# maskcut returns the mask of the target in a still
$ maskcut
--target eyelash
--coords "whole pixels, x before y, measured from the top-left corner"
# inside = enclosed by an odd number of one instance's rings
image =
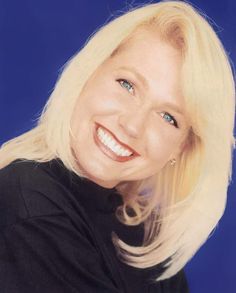
[[[166,120],[168,122],[172,125],[174,125],[177,129],[178,127],[179,129],[178,124],[175,118],[173,118],[175,117],[171,115],[167,112],[162,112],[161,115],[164,119],[164,116],[168,115],[170,118],[172,122],[169,122],[169,119],[168,121]]]
[[[163,118],[167,116],[171,117],[170,118],[169,120],[166,120],[168,123],[176,127],[176,128],[180,128],[178,126],[178,124],[175,118],[167,112],[162,112],[161,115]],[[134,94],[134,88],[134,84],[125,79],[119,79],[117,80],[122,87],[123,87],[124,82],[128,84],[130,87],[131,85],[131,87],[133,91],[133,93],[130,94]],[[128,88],[126,87],[125,87],[126,89]],[[171,123],[170,121],[171,119]]]
[[[134,87],[133,83],[132,83],[125,79],[118,79],[117,81],[119,82],[122,87],[122,83],[124,83],[124,82],[128,84],[132,87],[133,93],[130,94],[134,94]]]

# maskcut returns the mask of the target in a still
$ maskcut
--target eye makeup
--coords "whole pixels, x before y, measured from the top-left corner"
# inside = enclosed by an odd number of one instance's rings
[[[134,84],[128,80],[126,79],[117,79],[119,80],[115,80],[119,82],[122,87],[128,90],[128,92],[131,92],[129,93],[134,94]],[[131,88],[132,92],[129,91]]]
[[[172,115],[167,112],[162,112],[161,115],[166,121],[172,125],[173,125],[177,128],[179,128],[178,124],[176,120],[173,115]]]

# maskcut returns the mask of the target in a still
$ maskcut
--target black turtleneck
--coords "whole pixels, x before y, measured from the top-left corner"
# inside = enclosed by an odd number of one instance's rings
[[[111,239],[112,232],[116,233],[119,238],[128,244],[135,246],[141,245],[143,237],[143,224],[135,226],[127,226],[119,222],[115,215],[116,208],[123,203],[121,195],[114,188],[110,189],[102,187],[87,179],[78,177],[75,173],[68,170],[59,159],[43,163],[18,159],[0,170],[0,229],[1,233],[0,244],[0,287],[2,293],[69,293],[82,292],[87,293],[104,292],[115,293],[121,292],[134,293],[184,293],[189,291],[183,270],[170,279],[154,284],[150,281],[161,273],[161,266],[144,269],[140,269],[129,266],[119,260],[114,246]]]

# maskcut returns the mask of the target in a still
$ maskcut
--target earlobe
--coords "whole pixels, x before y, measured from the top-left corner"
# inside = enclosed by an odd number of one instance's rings
[[[177,150],[175,152],[171,154],[170,159],[169,158],[170,165],[174,165],[176,163],[178,156],[187,150],[188,146],[188,142],[186,139],[185,141],[181,143]]]

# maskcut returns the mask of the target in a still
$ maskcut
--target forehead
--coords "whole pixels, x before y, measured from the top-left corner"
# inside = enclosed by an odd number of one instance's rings
[[[167,42],[162,40],[162,39],[158,33],[152,30],[140,29],[134,33],[115,50],[111,55],[105,62],[106,65],[117,67],[121,64],[124,65],[134,65],[145,73],[152,72],[155,76],[159,72],[163,74],[167,74],[166,70],[171,68],[174,74],[180,69],[181,63],[181,53]]]
[[[149,31],[145,30],[141,31],[138,31],[134,34],[116,50],[106,62],[108,72],[112,72],[129,73],[133,73],[127,77],[135,77],[135,81],[138,80],[142,86],[142,95],[152,99],[156,105],[160,102],[165,102],[168,107],[175,104],[181,108],[180,112],[187,116],[185,106],[182,90],[181,70],[182,66],[182,57],[181,52],[174,47],[169,43],[163,40],[160,35],[152,30]]]
[[[111,57],[106,60],[105,64],[108,70],[117,70],[126,68],[130,68],[135,71],[142,83],[145,84],[146,90],[149,86],[150,89],[159,86],[159,89],[164,89],[175,92],[181,92],[181,69],[182,61],[180,52],[168,43],[162,40],[160,36],[156,32],[144,30],[134,34],[125,42],[121,46]]]
[[[172,49],[173,53],[180,56],[182,51],[180,47],[177,50],[177,46],[174,46],[174,42],[163,37],[156,27],[154,28],[150,26],[151,27],[142,27],[138,28],[119,44],[117,48],[112,52],[111,57],[115,57],[117,55],[122,53],[123,52],[128,52],[138,47],[142,47],[144,48],[146,46],[150,48],[151,49],[153,45],[154,47],[159,44],[160,45],[167,47]]]

